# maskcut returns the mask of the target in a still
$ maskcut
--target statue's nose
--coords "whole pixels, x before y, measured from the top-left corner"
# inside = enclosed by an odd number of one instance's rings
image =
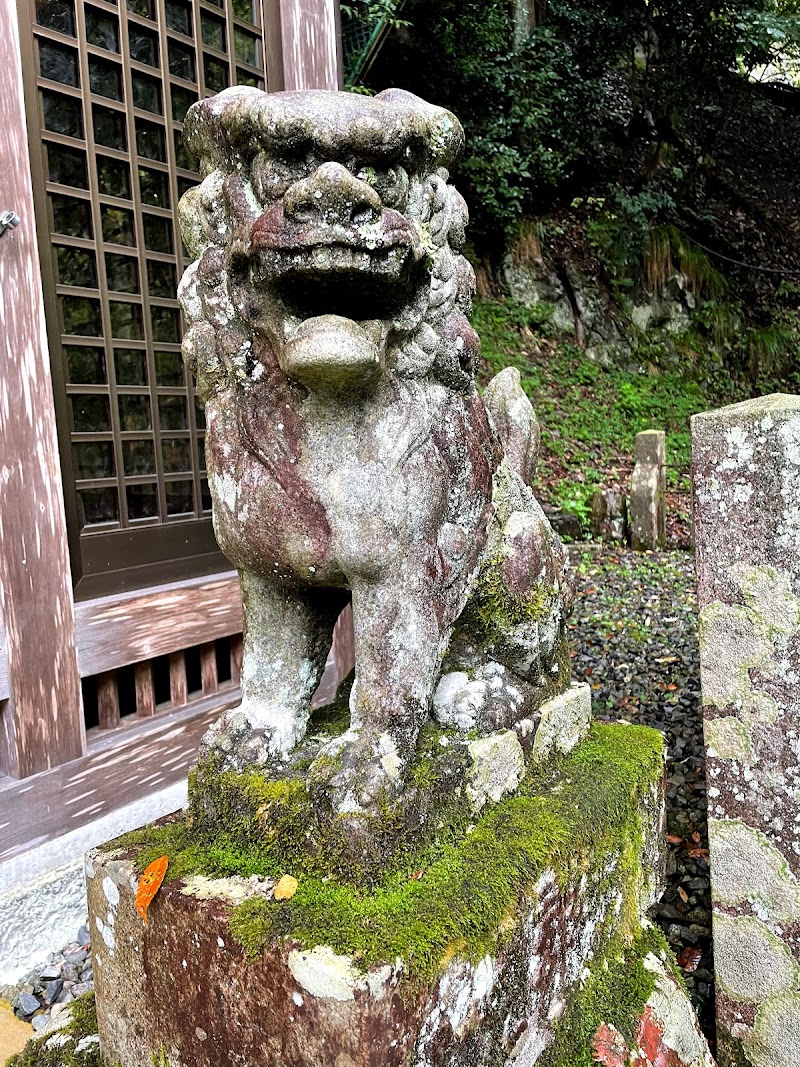
[[[298,222],[354,224],[376,221],[382,211],[382,204],[379,196],[371,186],[357,178],[343,165],[333,162],[322,164],[310,177],[295,182],[284,194],[284,209],[286,216]]]

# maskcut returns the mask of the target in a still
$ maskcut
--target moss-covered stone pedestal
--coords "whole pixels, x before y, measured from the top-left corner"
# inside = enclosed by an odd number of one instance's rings
[[[517,791],[461,823],[450,812],[411,853],[399,854],[369,886],[349,879],[336,865],[335,850],[302,844],[302,799],[285,783],[271,783],[254,773],[193,783],[196,799],[189,813],[89,854],[87,868],[98,1016],[104,1062],[110,1067],[228,1067],[502,1067],[577,1067],[594,1063],[706,1067],[711,1061],[685,996],[672,976],[666,947],[644,915],[657,894],[661,851],[663,762],[661,736],[643,728],[595,725],[575,751],[529,767]],[[146,926],[133,907],[138,874],[146,863],[165,852],[171,857],[167,881],[151,903]],[[280,900],[274,889],[285,874],[297,880],[297,891]],[[248,814],[240,824],[231,815],[236,809]]]

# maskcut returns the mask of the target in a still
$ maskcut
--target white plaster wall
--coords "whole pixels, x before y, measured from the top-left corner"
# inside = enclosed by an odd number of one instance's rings
[[[83,864],[84,853],[90,848],[128,831],[184,807],[187,799],[187,783],[181,782],[167,789],[122,808],[90,824],[0,864],[0,986],[14,983],[76,937],[78,929],[86,920],[87,911]]]

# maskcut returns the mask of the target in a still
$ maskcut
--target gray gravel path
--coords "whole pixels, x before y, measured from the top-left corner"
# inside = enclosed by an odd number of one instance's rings
[[[572,623],[574,676],[592,684],[595,717],[652,726],[664,733],[668,750],[667,811],[668,887],[655,915],[678,959],[707,1037],[714,1039],[714,998],[704,752],[701,715],[694,558],[690,552],[669,552],[643,555],[603,545],[598,552],[577,545],[571,552],[577,572],[577,597]]]

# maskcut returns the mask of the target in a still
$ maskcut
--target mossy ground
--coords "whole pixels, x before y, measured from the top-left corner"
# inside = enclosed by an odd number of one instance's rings
[[[364,966],[403,958],[407,970],[422,980],[432,978],[455,951],[473,960],[494,949],[513,928],[518,900],[545,869],[553,869],[563,884],[610,855],[626,856],[631,878],[640,879],[643,805],[663,773],[662,735],[649,729],[595,724],[588,738],[571,755],[528,775],[517,794],[490,809],[472,828],[443,826],[439,833],[368,889],[328,876],[309,856],[305,844],[308,811],[301,785],[268,782],[256,773],[239,777],[240,810],[231,796],[229,831],[205,840],[188,819],[131,834],[114,845],[137,846],[136,863],[140,868],[165,851],[170,857],[169,878],[181,878],[193,873],[215,876],[256,874],[276,878],[289,872],[299,880],[298,891],[290,901],[248,900],[231,913],[231,931],[248,953],[257,957],[273,939],[289,936],[304,945],[328,944],[337,952],[352,955]]]
[[[538,498],[577,515],[588,531],[592,497],[598,488],[626,485],[632,468],[636,433],[656,427],[667,431],[668,487],[683,502],[688,492],[691,451],[689,420],[692,414],[745,398],[747,393],[719,373],[716,363],[710,367],[695,354],[687,338],[685,359],[678,366],[659,366],[658,356],[644,345],[630,360],[637,368],[604,367],[592,360],[585,350],[556,332],[540,308],[528,309],[510,300],[477,300],[472,321],[481,338],[485,381],[508,365],[519,368],[522,386],[534,405],[542,428],[541,458],[534,488]]]
[[[101,1067],[100,1049],[96,1040],[83,1050],[77,1052],[77,1047],[82,1039],[98,1035],[98,1031],[94,997],[94,993],[88,993],[76,999],[70,1006],[71,1020],[66,1029],[56,1032],[70,1039],[64,1044],[52,1044],[51,1048],[46,1047],[54,1033],[31,1039],[21,1052],[7,1060],[5,1067]]]

